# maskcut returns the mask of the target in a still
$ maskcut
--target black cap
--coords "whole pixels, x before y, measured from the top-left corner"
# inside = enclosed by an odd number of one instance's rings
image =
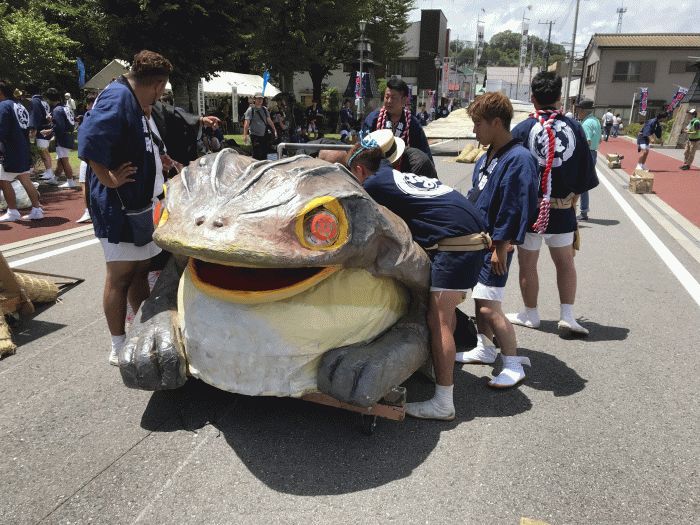
[[[594,105],[593,101],[589,99],[585,98],[582,99],[577,102],[577,107],[581,109],[593,109]]]

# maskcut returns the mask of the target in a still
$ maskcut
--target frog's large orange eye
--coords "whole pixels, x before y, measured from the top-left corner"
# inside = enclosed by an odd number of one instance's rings
[[[306,241],[310,244],[315,245],[328,246],[333,244],[337,238],[339,229],[338,219],[334,214],[322,207],[307,215],[304,220],[304,234]]]
[[[305,248],[319,250],[335,249],[341,246],[348,240],[348,226],[344,208],[335,198],[327,196],[314,199],[305,206],[298,215],[295,229],[299,241]]]

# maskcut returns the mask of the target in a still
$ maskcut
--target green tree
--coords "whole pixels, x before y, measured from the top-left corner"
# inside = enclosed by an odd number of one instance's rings
[[[307,71],[312,79],[315,99],[320,99],[322,92],[322,82],[329,72],[345,62],[351,61],[355,55],[355,42],[359,35],[358,20],[367,19],[366,36],[373,41],[374,60],[383,63],[402,54],[404,45],[400,37],[408,27],[408,15],[413,3],[396,0],[349,0],[342,2],[331,0],[264,0],[262,9],[264,22],[250,40],[251,58],[261,70],[263,65],[271,66],[273,73],[281,82],[282,90],[291,91],[291,80],[295,71]]]
[[[161,53],[173,63],[174,69],[171,77],[176,96],[181,101],[188,100],[190,109],[195,106],[198,81],[200,77],[208,77],[214,72],[224,70],[246,70],[248,66],[245,57],[246,42],[259,24],[265,22],[256,18],[259,10],[256,4],[242,0],[183,0],[164,2],[145,0],[100,0],[102,11],[113,28],[112,36],[113,46],[118,56],[129,59],[141,49],[148,49]]]
[[[55,80],[57,76],[70,74],[75,68],[75,63],[71,53],[78,47],[78,43],[66,36],[65,30],[55,24],[47,23],[39,13],[31,9],[12,10],[8,4],[0,4],[0,70],[3,76],[23,87],[29,84],[39,84],[44,85]]]

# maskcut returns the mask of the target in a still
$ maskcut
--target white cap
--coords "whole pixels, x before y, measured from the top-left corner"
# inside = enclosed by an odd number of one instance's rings
[[[694,108],[692,108],[688,110],[688,113],[694,114],[696,113],[696,109]]]
[[[66,92],[64,96],[66,97],[70,97],[71,96],[69,92]]]

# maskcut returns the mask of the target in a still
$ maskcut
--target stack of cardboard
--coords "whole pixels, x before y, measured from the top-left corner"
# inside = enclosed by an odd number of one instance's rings
[[[653,191],[654,174],[647,170],[636,169],[630,178],[629,185],[629,190],[634,193],[641,194],[654,192]]]
[[[606,156],[608,164],[608,167],[612,169],[617,169],[621,168],[621,161],[624,157],[618,154],[607,154]]]

